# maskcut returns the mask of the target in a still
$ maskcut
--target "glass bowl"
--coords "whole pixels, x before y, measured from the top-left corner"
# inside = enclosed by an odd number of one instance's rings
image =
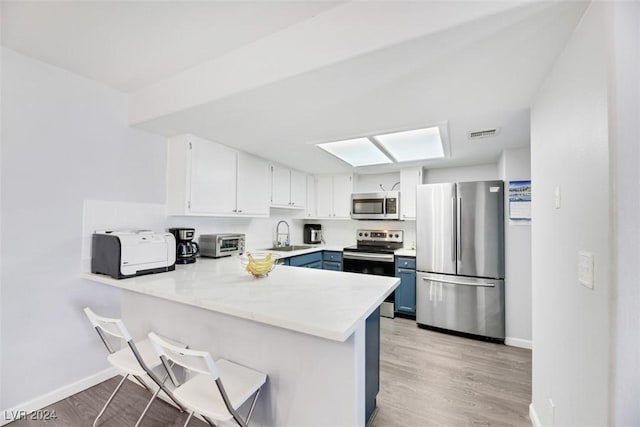
[[[268,276],[269,273],[274,270],[277,265],[281,263],[280,257],[277,255],[270,252],[266,252],[252,251],[253,252],[248,252],[240,256],[240,260],[242,267],[256,278]]]

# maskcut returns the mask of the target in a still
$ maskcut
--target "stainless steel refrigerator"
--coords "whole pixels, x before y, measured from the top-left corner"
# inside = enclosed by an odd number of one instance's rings
[[[416,223],[417,239],[416,318],[418,324],[490,338],[496,340],[503,341],[505,336],[504,315],[504,183],[500,181],[484,181],[418,185],[417,192],[417,216]]]

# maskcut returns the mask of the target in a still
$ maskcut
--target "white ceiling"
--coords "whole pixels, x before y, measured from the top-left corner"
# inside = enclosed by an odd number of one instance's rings
[[[560,53],[587,5],[583,2],[515,3],[499,13],[482,11],[480,5],[497,4],[504,9],[504,2],[465,2],[425,2],[411,9],[416,30],[403,38],[386,27],[375,49],[349,51],[330,35],[349,29],[360,3],[351,4],[350,15],[339,13],[346,5],[321,2],[232,2],[146,2],[106,3],[62,3],[54,2],[3,4],[2,33],[4,46],[129,92],[164,84],[163,79],[213,58],[226,59],[229,52],[240,52],[277,34],[282,47],[294,27],[306,26],[317,38],[342,49],[340,61],[327,61],[303,72],[281,74],[282,78],[239,89],[222,96],[145,121],[136,126],[167,136],[190,132],[307,171],[318,173],[347,171],[345,164],[312,145],[314,143],[422,127],[447,121],[452,155],[449,159],[421,163],[428,167],[460,166],[495,162],[503,148],[529,145],[529,104],[556,56]],[[468,141],[467,131],[500,127],[498,137]],[[463,8],[469,8],[473,21],[452,23]],[[450,27],[419,26],[424,13],[424,22],[451,22]],[[270,43],[266,55],[283,55],[276,42]],[[397,166],[357,169],[363,172],[386,172]],[[401,11],[403,2],[384,3]],[[283,60],[269,65],[285,68]]]
[[[336,6],[338,2],[326,1],[98,1],[75,0],[69,1],[2,1],[2,44],[11,49],[127,92],[139,89],[206,61],[248,44]]]

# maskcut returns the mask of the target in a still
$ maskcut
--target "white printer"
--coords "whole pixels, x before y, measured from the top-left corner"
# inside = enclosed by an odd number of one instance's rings
[[[175,270],[176,252],[176,244],[174,236],[170,233],[158,233],[147,230],[136,230],[108,231],[97,231],[93,234],[92,249],[91,272],[108,275],[116,279],[120,279],[148,274]]]

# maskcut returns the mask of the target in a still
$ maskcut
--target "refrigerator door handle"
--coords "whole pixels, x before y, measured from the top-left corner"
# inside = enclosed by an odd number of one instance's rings
[[[443,301],[443,286],[442,282],[440,283],[439,284],[439,301]]]
[[[462,198],[458,196],[457,203],[457,231],[456,235],[457,245],[457,258],[460,262],[462,259]],[[458,270],[459,272],[459,267]]]
[[[457,221],[456,218],[457,213],[456,206],[456,201],[455,197],[451,197],[451,213],[452,217],[451,228],[451,236],[452,240],[451,249],[451,260],[455,262],[456,260],[456,241],[457,243],[456,226]]]
[[[421,279],[430,281],[432,285],[433,281],[439,282],[440,286],[442,286],[442,283],[458,285],[470,286],[483,287],[496,287],[495,283],[476,283],[459,281],[443,279],[436,279],[425,277]]]

